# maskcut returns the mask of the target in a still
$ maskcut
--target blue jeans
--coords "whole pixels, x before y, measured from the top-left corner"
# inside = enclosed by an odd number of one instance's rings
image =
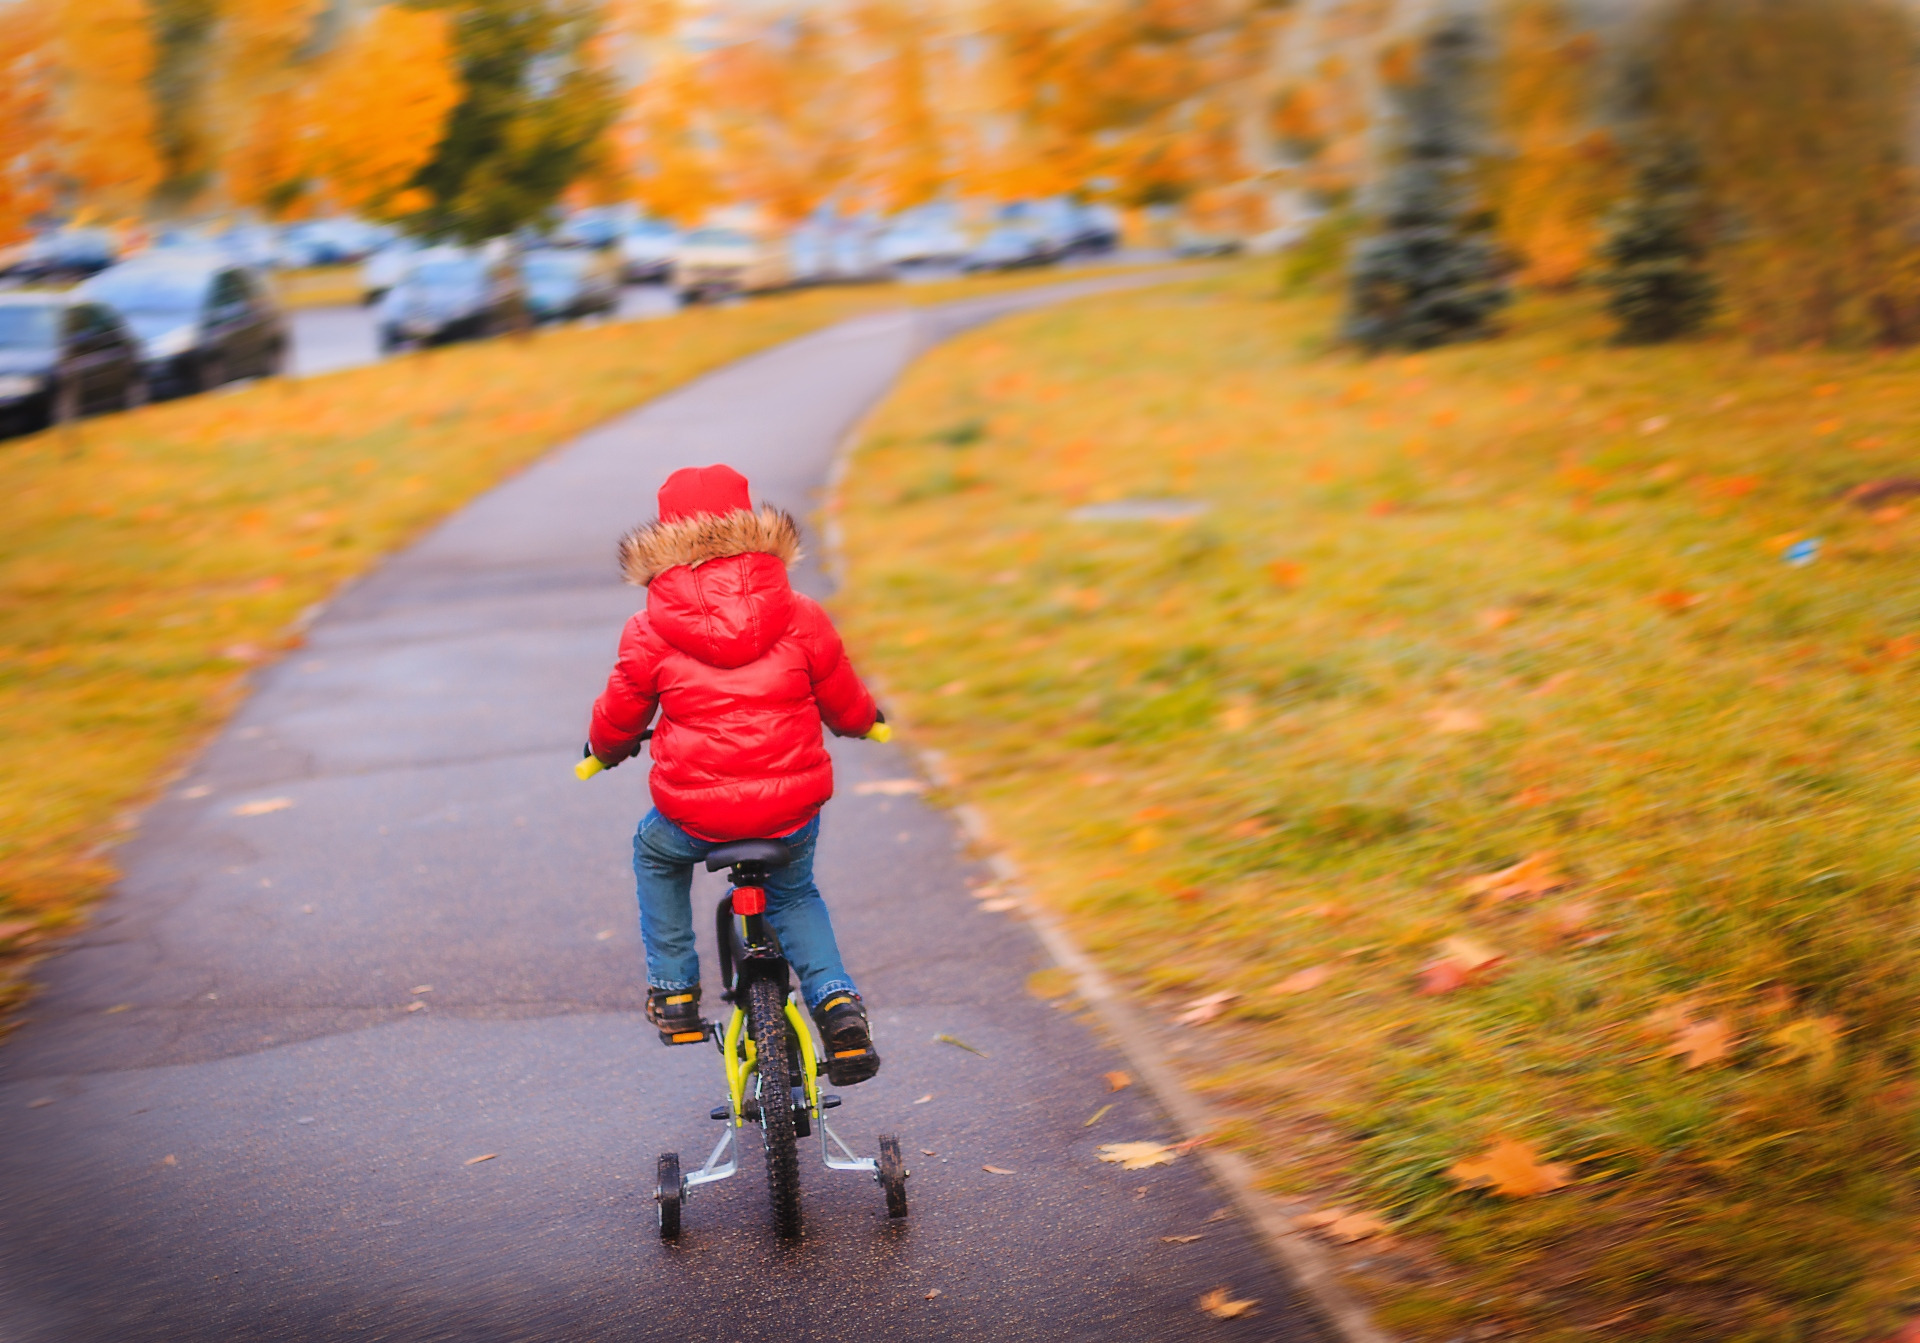
[[[650,988],[682,990],[699,986],[699,968],[690,896],[692,870],[717,845],[688,834],[654,809],[641,822],[634,841],[634,867]],[[817,814],[807,825],[783,838],[795,854],[791,863],[770,873],[766,883],[767,917],[793,970],[798,974],[805,1003],[812,1008],[835,992],[857,992],[843,965],[826,906],[813,879],[812,866],[820,824]]]

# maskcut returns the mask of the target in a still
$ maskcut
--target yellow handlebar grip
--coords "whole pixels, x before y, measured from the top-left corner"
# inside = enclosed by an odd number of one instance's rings
[[[867,735],[868,739],[883,743],[890,741],[893,734],[890,725],[884,722],[876,722]]]
[[[606,768],[597,757],[589,755],[580,760],[574,767],[574,771],[578,779],[585,781],[602,771]]]

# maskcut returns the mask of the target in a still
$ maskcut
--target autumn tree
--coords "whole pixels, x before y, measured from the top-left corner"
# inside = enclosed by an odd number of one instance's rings
[[[28,234],[35,217],[52,203],[52,89],[54,70],[52,55],[52,16],[47,7],[27,0],[0,6],[0,245],[15,243]]]
[[[155,140],[155,116],[148,85],[155,66],[150,12],[143,0],[59,0],[54,15],[53,113],[60,185],[69,203],[116,217],[140,213],[161,178],[161,166]]]
[[[301,115],[303,86],[314,74],[308,54],[327,0],[219,0],[212,47],[213,66],[205,111],[208,140],[220,203],[279,215],[299,199],[305,189]]]
[[[1714,267],[1730,317],[1757,345],[1770,346],[1920,339],[1920,285],[1916,285],[1913,231],[1915,202],[1910,159],[1915,34],[1910,12],[1892,0],[1676,0],[1644,33],[1641,47],[1651,78],[1651,119],[1659,133],[1697,149],[1705,190],[1725,229],[1714,250]]]
[[[1596,71],[1602,50],[1593,34],[1572,30],[1561,0],[1513,0],[1504,13],[1503,43],[1496,66],[1495,121],[1506,152],[1489,173],[1489,195],[1501,240],[1520,263],[1521,281],[1549,289],[1568,286],[1580,276],[1598,242],[1601,217],[1619,191],[1620,160],[1612,137],[1598,122]]]
[[[446,14],[387,5],[374,11],[342,37],[320,62],[316,77],[303,87],[298,109],[301,139],[298,163],[303,176],[312,179],[331,205],[376,218],[395,218],[427,206],[425,195],[405,188],[432,157],[461,94]]]
[[[433,154],[412,180],[426,201],[409,224],[428,234],[476,240],[501,234],[544,218],[590,160],[620,110],[611,75],[589,59],[598,12],[580,0],[424,0],[421,7],[441,11],[451,20],[454,52],[463,93]]]
[[[1475,30],[1464,20],[1455,19],[1441,26],[1425,41],[1417,79],[1402,97],[1406,131],[1404,156],[1383,185],[1380,230],[1356,247],[1350,274],[1350,296],[1345,328],[1347,338],[1368,349],[1420,349],[1489,334],[1492,316],[1509,301],[1497,253],[1471,196],[1469,93],[1474,75]]]

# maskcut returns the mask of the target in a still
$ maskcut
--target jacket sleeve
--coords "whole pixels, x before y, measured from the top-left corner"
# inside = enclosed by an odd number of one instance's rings
[[[795,625],[805,651],[813,692],[825,725],[837,735],[845,737],[862,737],[872,729],[879,715],[874,699],[853,668],[841,640],[825,611],[809,598],[796,593]]]
[[[604,691],[592,708],[588,743],[594,755],[604,763],[616,764],[636,754],[641,734],[652,720],[658,704],[657,675],[659,661],[645,612],[632,616],[623,633],[616,661]]]

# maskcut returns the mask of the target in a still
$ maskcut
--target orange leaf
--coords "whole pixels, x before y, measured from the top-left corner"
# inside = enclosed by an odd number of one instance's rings
[[[1725,1058],[1731,1051],[1733,1040],[1731,1029],[1723,1019],[1716,1017],[1700,1022],[1684,1022],[1676,1032],[1674,1041],[1664,1052],[1667,1056],[1682,1056],[1688,1070]]]
[[[1131,1078],[1126,1072],[1117,1070],[1108,1072],[1103,1075],[1111,1090],[1116,1092],[1125,1088],[1131,1084]]]
[[[1309,967],[1298,971],[1275,984],[1270,992],[1278,994],[1296,994],[1306,992],[1318,987],[1329,979],[1332,973],[1332,968],[1324,964]]]
[[[1463,891],[1488,904],[1497,904],[1510,899],[1532,897],[1557,889],[1569,883],[1558,867],[1555,852],[1544,849],[1529,855],[1517,863],[1497,872],[1470,879],[1463,884]]]
[[[1297,588],[1303,576],[1302,566],[1296,562],[1284,560],[1273,560],[1266,565],[1266,572],[1270,580],[1278,586],[1289,589]]]
[[[1705,600],[1705,595],[1678,589],[1671,589],[1655,594],[1652,600],[1671,614],[1679,614],[1691,609]]]
[[[1434,996],[1450,992],[1484,976],[1503,960],[1502,953],[1468,938],[1452,937],[1443,941],[1439,948],[1441,955],[1422,969],[1420,991],[1423,995]]]
[[[1486,729],[1487,723],[1484,717],[1472,709],[1452,707],[1442,707],[1431,711],[1424,716],[1437,734],[1477,733]]]
[[[1251,1300],[1232,1300],[1229,1289],[1222,1287],[1205,1294],[1198,1303],[1200,1309],[1216,1318],[1225,1319],[1238,1318],[1252,1312],[1258,1302]]]
[[[1194,1000],[1186,1005],[1186,1010],[1175,1019],[1177,1024],[1195,1026],[1207,1024],[1221,1015],[1229,1004],[1240,996],[1235,991],[1219,991]]]
[[[1494,632],[1511,625],[1518,617],[1518,612],[1511,608],[1490,608],[1478,612],[1475,618],[1476,623],[1483,631]]]
[[[1449,1177],[1468,1187],[1484,1187],[1503,1197],[1525,1197],[1553,1191],[1568,1183],[1572,1173],[1569,1165],[1539,1162],[1536,1150],[1530,1145],[1502,1138],[1480,1157],[1456,1162],[1447,1172]]]

